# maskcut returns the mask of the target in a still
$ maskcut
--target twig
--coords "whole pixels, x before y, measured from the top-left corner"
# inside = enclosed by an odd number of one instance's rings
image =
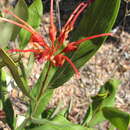
[[[56,15],[58,22],[58,28],[60,32],[61,30],[61,26],[60,13],[60,9],[59,2],[61,1],[57,0],[56,1]]]

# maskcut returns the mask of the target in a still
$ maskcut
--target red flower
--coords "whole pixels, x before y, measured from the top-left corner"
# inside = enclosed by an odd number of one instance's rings
[[[39,45],[44,48],[42,49],[38,49],[40,48],[34,49],[23,50],[17,49],[13,49],[9,51],[12,52],[32,52],[34,53],[37,60],[40,61],[46,60],[51,62],[54,66],[63,66],[64,62],[67,61],[72,67],[77,75],[79,75],[79,73],[77,69],[73,63],[72,63],[71,59],[64,55],[67,53],[74,51],[78,48],[78,45],[87,40],[93,39],[98,37],[107,36],[111,35],[111,33],[107,33],[96,35],[89,37],[76,41],[68,43],[66,47],[63,47],[63,44],[68,37],[69,32],[73,30],[75,22],[80,14],[84,11],[84,9],[88,7],[90,3],[94,1],[95,0],[89,0],[88,2],[84,2],[80,3],[77,7],[73,12],[68,20],[62,29],[58,37],[56,37],[57,33],[56,27],[53,20],[53,0],[51,0],[50,13],[50,19],[49,36],[51,41],[51,45],[49,47],[48,43],[47,45],[43,37],[37,32],[27,23],[11,12],[7,10],[5,10],[3,11],[13,16],[20,21],[18,22],[20,23],[4,18],[0,18],[3,21],[5,21],[16,25],[28,31],[32,34],[30,40],[35,46]],[[64,49],[61,49],[62,48]]]

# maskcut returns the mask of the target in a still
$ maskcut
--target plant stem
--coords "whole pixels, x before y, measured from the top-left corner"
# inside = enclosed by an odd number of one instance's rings
[[[45,92],[48,86],[47,82],[46,84],[47,81],[49,72],[51,67],[51,63],[49,63],[48,70],[47,70],[45,78],[42,84],[42,87],[41,87],[39,95],[37,96],[35,106],[32,114],[32,118],[33,116],[37,110],[38,107],[40,102],[40,97],[43,96],[43,95]]]
[[[37,98],[37,100],[39,100],[41,96],[45,93],[46,90],[48,85],[46,85],[46,83],[48,76],[51,66],[51,63],[49,63],[49,66],[46,74],[45,79],[42,84],[42,86],[39,94]]]

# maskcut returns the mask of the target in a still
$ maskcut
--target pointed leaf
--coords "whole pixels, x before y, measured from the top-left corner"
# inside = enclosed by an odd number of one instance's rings
[[[0,60],[0,69],[5,66],[5,62],[4,64],[3,61]]]
[[[102,107],[111,106],[113,106],[115,102],[115,98],[117,86],[119,85],[120,81],[116,80],[112,79],[114,80],[110,80],[103,85],[100,90],[98,94],[92,98],[93,102],[92,103],[92,113],[89,112],[89,110],[86,114],[86,118],[87,116],[88,118],[85,119],[84,124],[85,126],[85,122],[87,126],[92,127],[96,125],[96,124],[101,122],[105,120],[105,119],[102,113]],[[88,119],[89,118],[89,121],[87,121]],[[91,120],[90,118],[91,116]]]
[[[18,0],[18,1],[13,12],[14,12],[15,16],[16,15],[25,21],[27,21],[28,15],[28,10],[25,0]],[[21,28],[15,25],[13,25],[14,27],[13,28],[13,32],[11,38],[11,40],[15,40],[15,39]],[[14,19],[15,21],[20,22],[18,20]]]
[[[6,121],[8,125],[9,125],[11,129],[15,129],[14,128],[15,121],[14,123],[15,119],[14,116],[14,112],[12,104],[9,98],[8,98],[4,101],[3,108],[4,112],[5,110],[6,116]]]
[[[43,13],[43,9],[42,2],[41,0],[35,0],[32,4],[28,9],[28,18],[27,23],[33,27],[35,29],[37,29],[39,26],[41,21],[41,17]],[[31,33],[23,29],[22,28],[19,35],[20,39],[21,42],[20,47],[23,48],[26,46],[30,39],[31,34],[29,34]]]
[[[11,37],[13,30],[13,25],[9,23],[4,22],[6,23],[1,22],[3,23],[0,22],[0,35],[1,33],[0,38],[0,48],[4,48],[7,47],[9,41]]]
[[[0,40],[1,38],[0,43],[0,48],[4,48],[9,44],[7,43],[11,40],[15,40],[16,36],[18,33],[20,29],[20,28],[12,24],[4,22],[3,22],[1,23],[0,24],[0,34],[1,32]],[[20,17],[25,20],[26,20],[27,12],[26,13],[26,8],[27,8],[24,0],[19,0],[16,6],[14,13],[16,13],[16,15]],[[11,19],[17,21],[17,20],[12,17]]]
[[[34,103],[33,103],[32,107],[33,106],[32,108],[35,108],[32,110],[33,112],[32,116],[35,117],[39,118],[40,116],[41,118],[42,111],[43,113],[46,108],[53,94],[53,90],[52,89],[50,90],[48,89],[44,94],[44,95],[40,97],[40,100],[36,103],[38,104]],[[34,106],[35,105],[37,106]]]
[[[5,113],[6,117],[5,119],[7,124],[8,124],[11,129],[14,129],[15,125],[15,119],[13,107],[8,95],[7,90],[6,78],[6,74],[1,68],[0,73],[0,99],[2,103],[2,108]]]
[[[0,100],[3,99],[4,93],[2,93],[2,91],[6,91],[6,86],[7,88],[6,83],[6,74],[1,68],[0,70]]]
[[[92,105],[91,103],[90,105],[85,116],[82,124],[83,124],[84,127],[87,123],[88,125],[88,123],[92,118],[93,114]]]
[[[35,98],[36,96],[37,101],[32,102],[32,108],[33,114],[31,114],[35,117],[40,117],[42,113],[45,109],[53,93],[53,89],[48,89],[48,85],[50,82],[57,69],[56,67],[52,66],[53,65],[49,63],[51,62],[47,62],[38,80],[35,85],[34,85],[32,90],[31,93]]]
[[[34,129],[28,129],[31,130],[45,130],[43,129],[48,130],[90,130],[86,128],[76,124],[74,124],[70,122],[62,116],[60,115],[56,116],[52,121],[44,120],[46,119],[40,120],[33,120],[35,119],[31,120],[34,122],[32,123],[43,124],[42,126],[33,128]]]
[[[55,73],[55,70],[56,72],[57,68],[53,66],[50,66],[50,62],[47,62],[44,67],[44,68],[41,73],[40,76],[37,81],[33,87],[32,92],[31,90],[31,94],[35,97],[40,94],[42,86],[43,86],[45,78],[46,80],[46,85],[47,87],[49,83]],[[46,78],[47,76],[47,80]]]
[[[130,115],[128,113],[121,111],[116,108],[110,107],[105,107],[101,110],[103,110],[103,114],[105,118],[109,120],[114,126],[120,130],[128,130],[128,126],[130,121]]]
[[[29,57],[27,65],[26,72],[27,77],[29,77],[31,75],[32,69],[34,65],[35,59],[34,54],[31,53]]]
[[[3,61],[9,69],[16,83],[23,93],[27,96],[32,99],[32,98],[29,93],[29,89],[28,86],[25,85],[24,81],[20,76],[18,69],[15,63],[14,62],[3,49],[0,49],[0,57],[1,57]]]

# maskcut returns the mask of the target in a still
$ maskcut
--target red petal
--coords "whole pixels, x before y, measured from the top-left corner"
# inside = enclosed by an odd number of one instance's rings
[[[54,57],[54,62],[56,63],[52,63],[56,66],[63,66],[65,60],[62,54],[59,54]]]
[[[71,60],[66,56],[63,56],[67,62],[71,65],[76,74],[77,78],[81,77],[80,76],[80,74],[78,70]]]
[[[87,37],[83,39],[81,39],[75,42],[71,42],[74,44],[72,45],[78,45],[83,42],[89,40],[94,39],[100,37],[107,36],[111,36],[113,34],[111,33],[104,33],[102,34],[95,35],[93,36]],[[71,44],[70,42],[69,44]]]
[[[41,35],[37,33],[33,34],[32,35],[30,41],[31,42],[36,42],[41,46],[47,49],[49,49],[49,47],[46,43]]]
[[[75,44],[74,46],[75,42],[73,43],[74,42],[70,43],[69,43],[66,48],[64,48],[62,52],[68,53],[67,52],[75,51],[77,48],[77,47]]]
[[[87,1],[85,4],[85,2],[81,2],[83,3],[80,3],[70,16],[70,17],[62,29],[59,38],[58,36],[58,40],[60,44],[58,47],[59,49],[63,43],[66,38],[67,40],[68,34],[73,28],[74,24],[78,17],[84,10],[88,5]]]
[[[52,0],[51,0],[51,4],[50,7],[51,5],[50,10],[50,24],[49,31],[50,39],[52,42],[52,46],[54,49],[54,42],[56,39],[56,32],[57,34],[56,26],[54,24],[53,9],[53,5],[54,1]]]
[[[30,49],[25,50],[15,49],[11,49],[7,51],[10,52],[32,52],[36,53],[40,52],[40,50]]]

